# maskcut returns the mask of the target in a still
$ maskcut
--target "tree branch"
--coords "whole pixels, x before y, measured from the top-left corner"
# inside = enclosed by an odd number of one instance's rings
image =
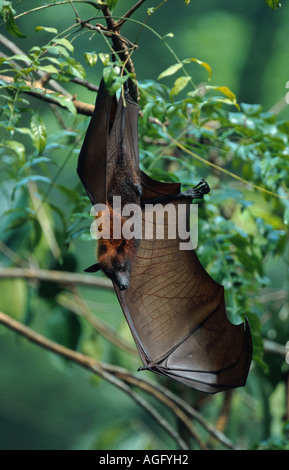
[[[71,79],[72,82],[80,85],[86,88],[91,91],[98,92],[99,87],[96,85],[84,79],[79,79],[81,78],[73,77],[75,78]]]
[[[19,278],[42,281],[45,280],[45,281],[56,282],[63,285],[75,285],[75,284],[88,286],[93,287],[98,287],[104,289],[112,290],[113,288],[111,281],[109,279],[90,275],[86,274],[79,274],[62,271],[46,270],[27,268],[16,268],[10,267],[6,268],[0,267],[0,278]]]

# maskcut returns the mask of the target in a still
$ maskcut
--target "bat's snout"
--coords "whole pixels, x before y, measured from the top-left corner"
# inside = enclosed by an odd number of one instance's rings
[[[130,275],[130,269],[126,269],[119,271],[119,270],[115,272],[115,281],[117,284],[120,290],[125,290],[129,287]]]
[[[124,282],[126,283],[120,283],[118,284],[120,289],[120,290],[124,290],[127,289],[129,284],[127,283],[129,282]]]

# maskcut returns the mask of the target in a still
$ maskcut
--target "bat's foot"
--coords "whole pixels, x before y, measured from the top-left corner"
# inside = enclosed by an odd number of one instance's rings
[[[193,188],[193,189],[202,194],[202,197],[204,194],[208,194],[210,192],[210,188],[207,182],[203,179]]]
[[[171,201],[178,200],[184,198],[188,198],[192,200],[195,199],[202,199],[204,195],[210,191],[210,188],[207,182],[203,178],[195,187],[191,188],[186,191],[177,193],[178,194],[173,194],[165,195],[147,199],[142,201],[142,207],[146,204],[163,203],[167,203]]]
[[[207,182],[203,179],[195,186],[196,187],[191,188],[181,194],[186,197],[190,197],[193,199],[202,199],[205,194],[209,193],[210,189],[210,188]]]

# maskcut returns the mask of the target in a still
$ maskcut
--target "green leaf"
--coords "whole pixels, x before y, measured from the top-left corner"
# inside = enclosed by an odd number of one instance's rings
[[[50,33],[55,34],[59,33],[57,32],[59,31],[55,28],[49,27],[38,26],[35,28],[35,32],[43,31],[43,30]]]
[[[33,159],[26,162],[21,169],[19,173],[20,174],[26,174],[24,173],[28,170],[27,169],[39,164],[43,163],[47,163],[48,164],[53,163],[53,160],[51,163],[51,159],[47,157],[36,157],[38,158],[33,158]]]
[[[10,10],[14,12],[13,8],[12,7],[12,3],[11,1],[1,0],[0,1],[0,13],[3,18],[5,13],[5,12]]]
[[[5,16],[6,24],[6,28],[9,33],[14,36],[20,38],[27,38],[27,36],[22,33],[16,24],[14,18],[12,11],[8,11],[10,12],[6,15]]]
[[[60,106],[66,109],[75,117],[77,113],[76,114],[76,109],[74,105],[72,100],[67,97],[56,95],[58,94],[53,94],[53,99],[58,102]]]
[[[107,66],[109,64],[109,60],[110,60],[109,54],[101,53],[99,53],[99,57],[104,66]]]
[[[71,76],[83,79],[85,78],[85,71],[82,65],[78,62],[73,59],[71,59],[68,61],[68,65],[66,70]]]
[[[94,66],[96,64],[98,56],[96,53],[84,53],[84,57],[86,62],[89,66]]]
[[[47,48],[51,54],[63,56],[67,58],[71,57],[70,56],[70,54],[68,50],[64,47],[60,45],[54,45],[56,44],[52,45],[51,45]]]
[[[53,41],[57,44],[59,44],[63,46],[68,50],[71,52],[74,52],[74,48],[73,46],[67,39],[63,38],[58,38]]]
[[[113,66],[108,66],[103,68],[103,77],[107,90],[111,86],[114,80],[117,75],[117,72]]]
[[[30,136],[32,139],[31,129],[24,127],[17,127],[16,126],[15,131],[20,133],[21,134]]]
[[[8,60],[11,61],[15,60],[16,61],[22,61],[27,63],[29,59],[27,55],[23,54],[15,54],[6,59],[8,62]]]
[[[224,86],[214,86],[216,87],[212,87],[212,88],[217,90],[224,94],[226,96],[232,101],[236,102],[236,95],[232,92],[231,91],[228,87]]]
[[[228,87],[224,86],[214,86],[208,85],[204,87],[208,90],[216,90],[220,92],[225,95],[228,99],[229,100],[225,100],[227,99],[219,100],[224,103],[233,104],[239,109],[241,108],[237,102],[237,100],[236,96]]]
[[[58,73],[59,72],[57,68],[50,64],[50,65],[43,66],[39,66],[38,69],[39,70],[40,70],[49,74],[56,73]]]
[[[37,247],[41,240],[42,234],[42,229],[40,224],[36,217],[32,219],[33,227],[33,232],[32,230],[33,236],[33,242],[32,242],[34,250]]]
[[[258,104],[253,104],[241,103],[241,108],[245,115],[246,114],[248,116],[259,116],[259,115],[262,111],[262,106]]]
[[[276,10],[281,7],[281,3],[276,0],[265,0],[265,2],[271,9]]]
[[[191,77],[187,76],[181,76],[183,77],[179,77],[175,82],[173,87],[170,92],[170,98],[171,98],[181,92],[186,86],[191,79]]]
[[[186,59],[182,62],[185,63],[187,63],[191,61],[195,62],[200,65],[206,69],[209,75],[209,80],[211,79],[212,75],[212,71],[210,65],[207,63],[195,58],[189,58],[191,59]]]
[[[25,148],[23,144],[17,141],[8,140],[6,141],[5,142],[5,146],[12,151],[18,156],[21,161],[24,161],[25,159]]]
[[[39,153],[43,152],[45,148],[47,140],[47,134],[46,127],[42,118],[38,114],[34,114],[32,117],[31,122],[31,127],[33,142]]]
[[[117,4],[118,0],[107,0],[106,2],[110,10],[113,11],[113,10]]]
[[[168,76],[170,76],[177,72],[177,71],[183,67],[183,65],[182,63],[178,63],[173,65],[172,65],[169,67],[163,72],[158,76],[158,80]]]
[[[12,193],[12,200],[14,199],[16,190],[23,186],[27,186],[28,182],[31,181],[37,181],[44,182],[48,184],[52,183],[50,182],[52,181],[48,178],[44,176],[40,175],[31,175],[19,181],[15,186]]]
[[[130,75],[124,75],[122,76],[116,76],[114,80],[112,85],[109,88],[109,93],[113,96],[121,87],[127,80],[129,76]]]

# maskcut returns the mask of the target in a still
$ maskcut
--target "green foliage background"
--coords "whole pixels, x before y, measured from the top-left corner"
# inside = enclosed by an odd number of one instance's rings
[[[208,273],[226,287],[226,301],[231,320],[237,323],[247,315],[251,326],[254,343],[254,358],[247,386],[233,393],[226,434],[240,448],[286,448],[286,425],[289,411],[286,402],[288,371],[284,352],[289,336],[288,293],[288,227],[289,111],[285,99],[288,77],[287,3],[274,12],[262,0],[237,2],[227,0],[184,3],[179,0],[164,2],[142,27],[147,8],[158,6],[157,2],[145,3],[122,29],[122,33],[133,42],[138,38],[138,50],[132,55],[140,87],[142,114],[139,127],[141,166],[154,178],[169,181],[181,181],[186,187],[195,184],[203,177],[210,183],[211,192],[200,206],[199,246],[197,252]],[[1,33],[30,55],[31,63],[27,67],[20,55],[1,60],[1,74],[17,77],[18,81],[9,85],[1,80],[0,208],[1,266],[32,266],[80,273],[91,263],[96,244],[89,237],[89,204],[76,174],[76,160],[89,119],[77,115],[71,102],[57,96],[62,108],[56,116],[47,103],[23,93],[28,87],[21,79],[30,79],[33,71],[47,72],[79,100],[94,104],[95,93],[71,81],[74,76],[97,84],[103,72],[109,84],[119,86],[122,80],[106,55],[111,52],[104,37],[86,32],[57,34],[74,24],[74,13],[70,5],[61,5],[22,16],[1,26]],[[144,411],[122,392],[50,353],[43,351],[0,327],[0,449],[175,449],[175,444]],[[29,283],[23,280],[1,279],[0,284],[0,310],[58,342],[110,363],[136,370],[141,360],[112,346],[69,308],[73,296],[67,287],[49,283]],[[79,291],[95,315],[113,327],[117,334],[132,344],[131,337],[113,292],[83,287]],[[194,391],[169,383],[171,388],[199,410],[213,425],[216,421],[224,398],[223,394],[206,399]],[[17,14],[42,5],[42,1],[12,2]],[[35,208],[30,195],[36,191],[45,211],[45,221]],[[55,252],[52,238],[44,236],[42,223],[48,221],[53,228],[56,244]],[[117,4],[113,14],[121,16],[132,3],[124,0]],[[77,2],[77,10],[83,19],[92,16],[91,9]],[[282,354],[268,352],[272,342],[284,349]],[[156,122],[169,123],[160,127]]]

